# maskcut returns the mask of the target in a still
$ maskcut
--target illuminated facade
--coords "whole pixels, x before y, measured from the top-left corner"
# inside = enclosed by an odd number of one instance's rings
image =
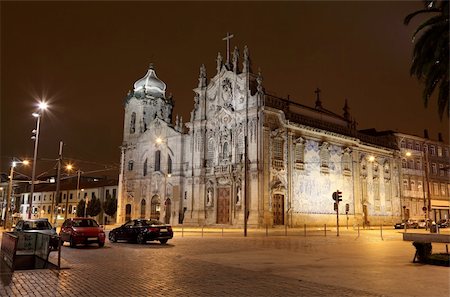
[[[290,226],[336,224],[336,214],[333,205],[332,192],[339,190],[344,193],[338,211],[345,217],[347,204],[350,224],[390,224],[401,218],[400,165],[399,151],[393,135],[374,136],[357,129],[346,102],[341,116],[324,108],[318,90],[314,108],[268,94],[264,89],[262,75],[253,73],[247,46],[241,56],[236,47],[224,60],[219,52],[214,76],[208,80],[204,65],[200,67],[199,82],[195,90],[194,105],[189,122],[185,123],[177,116],[172,120],[173,99],[165,94],[166,86],[157,76],[152,65],[144,77],[136,82],[126,98],[119,188],[118,223],[139,217],[154,217],[171,224],[240,226],[244,224],[244,212],[248,209],[248,224],[252,227],[286,225]]]

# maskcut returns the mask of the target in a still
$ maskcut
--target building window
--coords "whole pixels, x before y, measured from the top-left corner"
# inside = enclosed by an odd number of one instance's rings
[[[410,169],[414,169],[414,160],[409,160],[409,167]]]
[[[161,153],[158,149],[156,152],[155,150],[155,161],[154,163],[155,171],[160,171],[160,159]]]
[[[409,190],[409,183],[407,179],[404,179],[403,182],[403,189],[405,190]]]
[[[438,196],[439,194],[439,187],[438,183],[433,183],[433,192],[435,196]]]
[[[44,195],[44,201],[46,201],[46,195]]]
[[[128,170],[131,171],[133,170],[134,162],[133,161],[129,161],[128,164]]]
[[[444,176],[445,173],[444,166],[443,164],[439,164],[439,176]]]
[[[148,159],[146,158],[144,162],[143,171],[143,176],[147,176],[147,169],[148,163]]]
[[[70,215],[72,212],[72,205],[69,205],[68,212]]]
[[[228,143],[226,141],[223,145],[222,156],[224,160],[227,160],[229,157]]]
[[[273,140],[273,167],[276,169],[280,170],[284,167],[283,164],[283,140],[280,138],[276,138],[274,139]]]
[[[417,143],[416,141],[415,146],[415,150],[417,151],[421,151],[420,143]]]
[[[416,169],[418,170],[422,170],[422,168],[420,160],[417,160],[416,163]]]
[[[415,182],[416,181],[412,180],[410,182],[411,189],[412,191],[416,191],[416,187]]]
[[[407,167],[407,163],[406,159],[402,159],[402,168],[406,169]]]
[[[146,210],[146,203],[145,199],[142,199],[141,202],[141,210],[140,217],[141,219],[145,218]]]
[[[406,144],[404,140],[403,139],[400,143],[400,147],[402,148],[406,148]]]
[[[438,147],[438,156],[441,157],[442,157],[442,147]]]
[[[413,143],[410,141],[408,141],[408,149],[413,149]]]
[[[423,151],[424,153],[428,153],[428,146],[429,145],[425,144],[423,146]]]
[[[436,163],[432,163],[432,172],[435,176],[437,173],[437,168]]]
[[[441,196],[444,196],[445,198],[446,194],[446,184],[442,183],[440,184]]]
[[[110,192],[109,189],[106,189],[105,193],[105,197],[109,197],[110,196]]]
[[[418,181],[417,184],[417,190],[419,191],[423,191],[423,186],[422,181]]]
[[[431,155],[435,156],[436,154],[435,146],[431,145],[430,147],[430,151]]]
[[[168,160],[167,169],[167,173],[170,174],[172,173],[172,160],[170,156],[168,154]]]
[[[444,150],[445,157],[449,157],[449,150],[450,149],[446,148]]]
[[[73,193],[70,193],[70,198],[68,199],[72,200],[73,198]]]
[[[130,126],[130,134],[134,134],[135,132],[136,117],[136,113],[134,111],[131,115]]]
[[[111,190],[113,191],[113,193],[112,197],[115,198],[116,198],[116,189]]]
[[[214,141],[213,139],[209,139],[208,144],[208,152],[207,159],[213,161],[214,159]]]
[[[47,213],[50,214],[51,210],[51,206],[49,206],[47,210]]]

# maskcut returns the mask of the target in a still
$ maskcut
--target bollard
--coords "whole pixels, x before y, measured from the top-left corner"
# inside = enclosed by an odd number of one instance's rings
[[[325,238],[327,235],[327,228],[325,223],[324,226]]]
[[[203,238],[203,233],[204,227],[202,224],[202,228],[201,235]]]
[[[61,248],[62,242],[61,237],[59,237],[58,250],[58,270],[61,269]]]
[[[224,228],[222,226],[222,238],[224,235]]]
[[[381,239],[384,240],[383,237],[383,224],[381,224],[380,227]]]
[[[184,225],[182,225],[182,237],[184,237]]]
[[[268,225],[266,223],[266,238],[268,235]]]
[[[304,224],[304,235],[306,238],[306,224]]]

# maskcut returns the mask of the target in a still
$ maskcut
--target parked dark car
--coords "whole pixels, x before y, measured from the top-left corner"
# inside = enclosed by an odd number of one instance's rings
[[[400,222],[395,224],[394,227],[396,229],[404,229],[406,223],[406,228],[409,229],[417,229],[418,227],[418,222],[413,220],[405,220],[407,221]]]
[[[110,231],[109,235],[109,239],[111,242],[115,242],[119,240],[133,241],[142,244],[148,241],[158,241],[162,244],[166,244],[168,240],[173,238],[173,232],[171,226],[154,219],[136,219],[128,222],[121,226]]]
[[[14,229],[14,233],[41,233],[46,234],[50,236],[50,242],[49,244],[51,248],[56,249],[58,248],[58,239],[57,235],[56,230],[48,221],[48,219],[28,219],[24,220],[19,220],[16,225]]]
[[[68,219],[64,222],[61,228],[60,234],[62,242],[69,242],[71,248],[76,247],[77,244],[84,244],[97,243],[99,247],[103,247],[105,242],[105,234],[103,229],[94,219],[90,218],[77,217]]]
[[[439,227],[440,228],[445,228],[449,227],[450,221],[449,219],[442,219],[438,221],[437,224]]]

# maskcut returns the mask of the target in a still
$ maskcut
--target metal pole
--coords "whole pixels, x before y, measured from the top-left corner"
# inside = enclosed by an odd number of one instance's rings
[[[427,220],[427,214],[429,219],[429,214],[431,210],[431,199],[429,183],[428,174],[428,167],[429,169],[428,162],[428,151],[427,149],[427,153],[421,152],[426,155],[425,156],[426,168],[424,165],[426,183],[427,187],[427,201],[424,198],[424,205],[427,203],[425,213],[425,223],[426,221],[425,227],[427,231],[427,223],[426,218]],[[431,231],[431,228],[430,229]]]
[[[10,206],[10,201],[12,194],[13,179],[14,169],[14,162],[11,166],[10,171],[10,179],[8,188],[8,192],[6,202],[6,207],[3,227],[4,225],[5,229],[9,227],[8,220],[8,214]]]
[[[32,203],[34,190],[35,178],[36,166],[38,149],[39,135],[41,114],[39,112],[37,115],[36,132],[34,148],[33,164],[32,169],[32,177],[30,193],[29,200],[30,198],[30,207],[28,213],[28,219],[31,219],[32,213]]]
[[[325,223],[324,228],[325,238],[327,235],[327,227],[325,226],[327,226]]]
[[[54,199],[54,200],[57,199],[55,203],[55,206],[58,206],[59,202],[60,192],[60,181],[61,169],[62,157],[63,147],[63,143],[64,142],[60,141],[59,150],[58,162],[57,169],[56,192]],[[55,214],[55,225],[57,221],[57,216]]]
[[[383,223],[382,225],[381,223],[380,228],[381,239],[384,240],[383,237]]]

